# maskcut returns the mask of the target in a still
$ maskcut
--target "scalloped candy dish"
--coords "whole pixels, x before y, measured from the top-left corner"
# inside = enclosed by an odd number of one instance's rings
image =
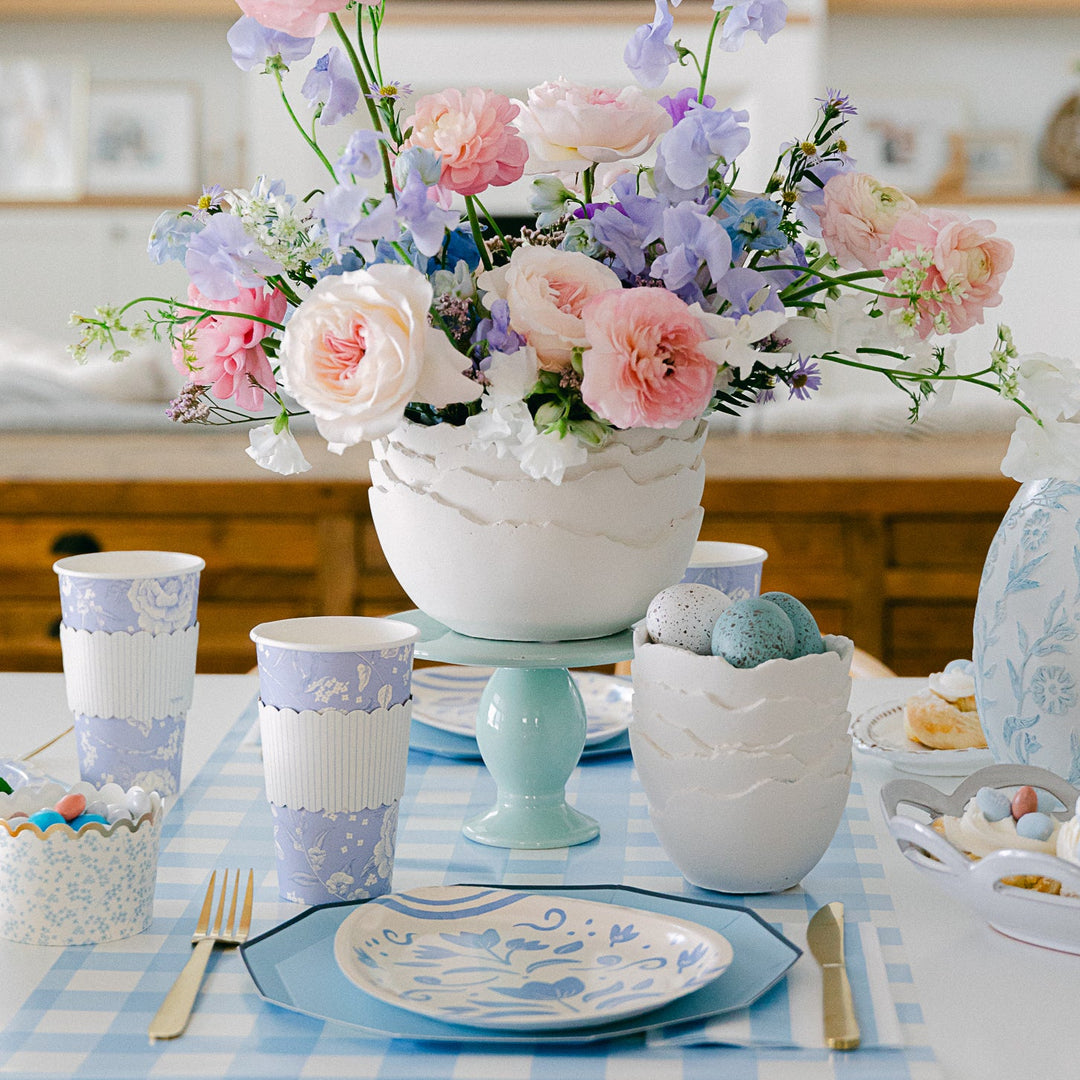
[[[44,828],[17,815],[52,808],[66,794],[82,794],[89,802],[126,803],[136,791],[126,792],[114,783],[99,789],[82,781],[68,788],[56,783],[24,786],[0,795],[0,937],[28,944],[59,946],[102,943],[132,936],[146,929],[151,921],[164,805],[157,791],[138,797],[147,807],[135,820],[123,819],[109,825],[94,821],[77,830],[62,820]]]
[[[484,1028],[525,1030],[573,1028],[599,1024],[649,1011],[701,988],[719,977],[733,961],[733,948],[722,935],[703,926],[644,911],[568,897],[555,897],[512,890],[456,886],[424,888],[380,897],[358,908],[341,924],[335,939],[335,956],[340,970],[363,991],[382,1001],[438,1020]]]
[[[997,851],[975,860],[951,844],[931,826],[930,821],[943,815],[960,816],[966,805],[982,786],[1007,789],[1028,785],[1055,798],[1061,807],[1047,811],[1060,822],[1071,818],[1080,791],[1055,774],[1038,767],[1002,764],[977,770],[948,795],[912,778],[892,780],[881,789],[881,805],[889,829],[907,860],[942,890],[970,907],[997,931],[1024,942],[1080,955],[1080,868],[1054,855],[1011,849]],[[1002,880],[1025,874],[1060,881],[1063,894],[1055,895],[1007,884]]]

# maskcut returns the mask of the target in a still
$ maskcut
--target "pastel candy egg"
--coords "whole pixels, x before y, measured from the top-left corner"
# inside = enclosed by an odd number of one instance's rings
[[[701,583],[680,583],[663,590],[654,597],[648,608],[646,616],[646,628],[652,641],[706,655],[710,654],[712,631],[718,618],[733,602],[720,590]]]
[[[785,612],[773,602],[759,597],[754,597],[733,602],[719,617],[712,632],[711,650],[714,655],[721,656],[734,667],[743,668],[754,667],[770,659],[790,658],[794,650],[795,636],[791,621]]]
[[[1024,816],[1038,810],[1038,797],[1033,787],[1026,784],[1017,790],[1012,799],[1010,808],[1012,816],[1018,821]]]
[[[825,645],[815,619],[807,607],[795,597],[783,592],[774,591],[761,594],[761,598],[774,603],[784,611],[791,621],[795,636],[795,645],[791,658],[808,655],[825,653]]]
[[[44,831],[52,825],[65,822],[64,816],[52,809],[42,809],[29,815],[29,821],[37,826]]]
[[[91,802],[88,802],[83,812],[86,814],[96,814],[104,817],[106,815],[107,803],[103,800],[98,799]]]
[[[995,788],[984,786],[979,789],[976,795],[976,804],[988,821],[1000,821],[1011,815],[1011,801],[1005,793]]]
[[[87,804],[86,797],[80,793],[68,793],[57,801],[54,808],[64,819],[70,822],[84,812]]]
[[[1039,841],[1044,841],[1050,838],[1053,831],[1053,820],[1046,814],[1037,811],[1026,813],[1016,821],[1016,830],[1018,836]]]
[[[128,792],[125,798],[124,803],[131,812],[135,820],[150,812],[152,806],[150,798],[146,791],[139,787],[132,787]]]
[[[105,817],[101,815],[85,813],[75,818],[69,823],[74,830],[78,831],[84,826],[94,822],[104,825],[108,824]]]
[[[133,816],[131,810],[125,805],[110,803],[105,810],[104,816],[108,824],[113,824],[121,820],[133,820]]]

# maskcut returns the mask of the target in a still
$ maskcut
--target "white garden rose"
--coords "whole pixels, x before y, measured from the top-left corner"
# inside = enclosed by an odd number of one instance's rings
[[[540,246],[525,245],[515,249],[508,263],[479,275],[478,284],[486,293],[485,304],[490,308],[493,298],[502,298],[508,302],[511,327],[534,349],[540,368],[557,372],[570,366],[574,347],[586,347],[588,341],[580,315],[586,301],[602,293],[622,289],[622,283],[613,270],[581,253]]]
[[[577,173],[596,163],[607,163],[638,157],[646,152],[660,135],[671,127],[671,118],[665,109],[633,85],[619,90],[588,87],[561,78],[530,89],[527,102],[517,102],[521,107],[517,124],[529,148],[528,173]]]
[[[281,378],[288,393],[314,416],[319,431],[333,452],[386,435],[401,421],[406,405],[416,400],[438,407],[477,399],[482,387],[461,373],[470,366],[468,359],[454,349],[444,334],[427,323],[433,288],[424,276],[412,267],[398,264],[377,264],[367,268],[321,279],[289,320],[282,339]]]

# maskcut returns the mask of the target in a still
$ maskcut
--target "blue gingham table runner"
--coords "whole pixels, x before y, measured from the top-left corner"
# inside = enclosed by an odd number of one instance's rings
[[[165,822],[153,922],[146,933],[113,944],[57,949],[54,964],[0,1036],[0,1075],[37,1080],[218,1077],[239,1080],[397,1080],[635,1080],[639,1077],[714,1080],[720,1076],[763,1080],[867,1077],[876,1080],[935,1080],[941,1075],[926,1040],[923,1020],[861,788],[855,781],[843,821],[827,854],[802,885],[781,894],[745,898],[745,903],[797,944],[804,945],[806,920],[820,904],[837,898],[845,903],[849,961],[866,1047],[850,1054],[821,1048],[819,974],[809,954],[752,1007],[710,1023],[586,1046],[499,1048],[476,1042],[455,1047],[361,1037],[348,1028],[287,1011],[259,998],[237,952],[216,952],[187,1032],[177,1040],[149,1044],[146,1027],[190,952],[190,937],[211,869],[254,866],[257,886],[253,934],[269,929],[299,910],[278,899],[272,835],[257,743],[247,737],[256,716],[254,702],[237,721]],[[516,851],[484,847],[462,837],[461,821],[491,805],[495,787],[481,765],[411,753],[393,878],[397,889],[470,880],[537,885],[620,883],[677,895],[719,899],[686,883],[664,854],[650,827],[646,804],[628,755],[596,759],[575,771],[567,788],[569,801],[602,822],[600,840],[566,850]]]

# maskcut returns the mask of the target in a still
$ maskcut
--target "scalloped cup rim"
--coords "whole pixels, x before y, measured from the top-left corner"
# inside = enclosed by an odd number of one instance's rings
[[[165,806],[165,800],[156,790],[147,793],[152,807],[137,820],[122,819],[109,825],[92,822],[85,824],[76,832],[68,822],[54,822],[43,831],[37,824],[26,819],[16,819],[18,824],[12,825],[11,818],[6,815],[16,811],[32,813],[38,810],[51,808],[61,796],[72,793],[85,794],[89,803],[91,794],[100,798],[106,789],[112,787],[119,788],[126,797],[134,787],[123,790],[120,785],[108,784],[98,787],[81,780],[68,788],[51,780],[44,784],[24,785],[9,793],[0,793],[0,822],[9,837],[28,835],[43,839],[61,835],[81,837],[89,832],[108,837],[123,829],[133,833],[145,825],[160,820]]]

